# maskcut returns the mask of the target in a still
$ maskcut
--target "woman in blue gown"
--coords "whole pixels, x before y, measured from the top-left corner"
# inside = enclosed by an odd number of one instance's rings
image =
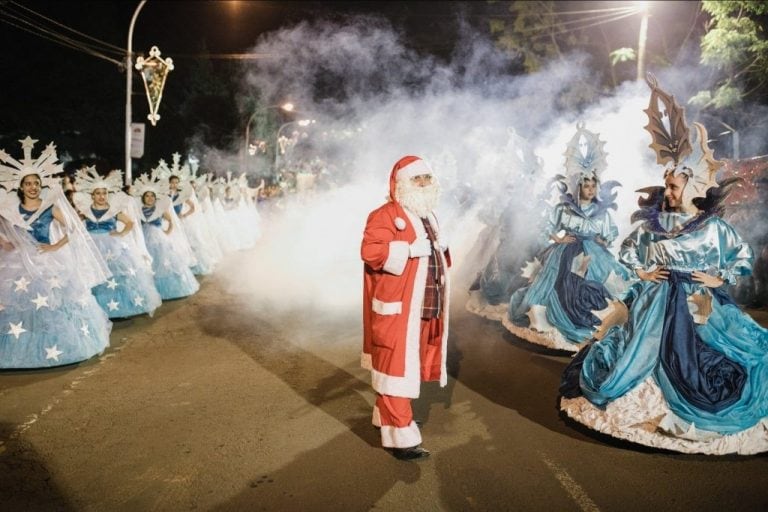
[[[35,141],[28,137],[22,143],[24,158],[19,162],[0,150],[0,185],[16,194],[2,194],[0,201],[0,329],[0,368],[8,369],[53,367],[83,361],[103,352],[109,344],[111,323],[91,293],[90,288],[107,279],[109,271],[79,219],[51,175],[60,171],[54,145],[50,144],[36,160],[31,155]]]
[[[161,305],[161,298],[155,286],[152,274],[151,259],[147,251],[141,229],[135,224],[140,221],[134,217],[130,205],[131,199],[120,192],[123,174],[119,171],[113,171],[106,177],[101,177],[94,167],[77,171],[75,185],[78,192],[76,202],[79,212],[83,216],[86,228],[109,266],[112,276],[107,282],[94,287],[92,291],[98,302],[111,318],[125,318],[146,313],[152,316],[155,309]],[[119,230],[118,223],[123,227]]]
[[[753,257],[751,249],[721,216],[723,200],[734,183],[730,180],[717,184],[714,176],[722,163],[714,160],[704,127],[694,123],[694,137],[689,134],[680,107],[649,78],[653,92],[648,112],[658,163],[672,165],[665,171],[665,186],[642,190],[650,196],[640,201],[641,209],[632,216],[643,223],[623,242],[619,258],[640,277],[628,299],[631,305],[629,320],[623,327],[614,327],[602,340],[584,349],[571,363],[563,376],[561,408],[573,419],[601,432],[638,443],[682,452],[715,454],[736,453],[747,454],[768,451],[768,332],[738,308],[725,291],[725,284],[733,284],[738,276],[750,274]],[[670,113],[669,123],[663,123],[661,111]]]
[[[566,151],[566,176],[558,176],[556,181],[561,191],[561,202],[552,209],[544,234],[552,243],[527,264],[522,273],[530,282],[513,293],[503,323],[511,333],[532,343],[550,348],[575,352],[588,340],[601,337],[611,325],[622,321],[626,314],[626,308],[621,301],[629,286],[629,272],[615,258],[608,248],[619,234],[608,210],[615,207],[613,188],[619,184],[615,182],[600,183],[600,175],[606,166],[603,144],[598,135],[587,130],[580,124]]]
[[[142,228],[147,248],[152,258],[155,285],[163,301],[190,296],[198,291],[199,285],[190,268],[196,262],[184,237],[174,237],[173,232],[178,222],[178,218],[173,211],[166,182],[159,180],[154,170],[151,176],[143,175],[135,180],[131,192],[140,198],[141,204]]]

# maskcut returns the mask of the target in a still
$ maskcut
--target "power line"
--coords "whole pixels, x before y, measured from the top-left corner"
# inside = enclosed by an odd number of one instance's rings
[[[103,53],[105,51],[115,53],[119,56],[125,55],[125,51],[120,49],[114,50],[107,48],[94,47],[91,43],[77,40],[71,37],[44,26],[24,13],[16,12],[12,11],[7,8],[9,4],[14,2],[0,4],[0,21],[14,27],[52,42],[111,62],[119,66],[123,66],[123,62]],[[85,37],[96,40],[103,44],[109,45],[89,36],[82,34]],[[80,34],[79,32],[73,29],[68,29],[74,32]],[[38,15],[46,19],[43,15]],[[61,24],[53,22],[62,26]]]
[[[555,28],[561,28],[569,25],[573,25],[592,21],[605,20],[605,22],[609,22],[638,13],[640,10],[636,8],[624,8],[620,11],[613,12],[571,20],[556,22],[547,25],[520,30],[523,33],[531,33],[538,32]],[[576,30],[590,26],[595,26],[590,24],[579,27],[573,27]],[[547,14],[561,14],[559,13],[544,13]]]
[[[125,55],[126,49],[120,47],[88,35],[54,20],[34,11],[31,9],[12,0],[9,3],[27,11],[32,14],[69,31],[98,43],[104,47],[104,51],[109,51],[108,48],[120,54]]]
[[[17,24],[5,19],[0,18],[0,21],[24,31],[63,46],[103,59],[118,65],[122,66],[123,62],[114,59],[86,47],[80,46],[74,43],[71,43],[56,37],[52,37]]]

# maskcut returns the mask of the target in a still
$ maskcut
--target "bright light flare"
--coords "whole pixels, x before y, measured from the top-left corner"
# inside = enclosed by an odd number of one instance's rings
[[[650,2],[648,1],[634,1],[633,3],[637,9],[641,11],[646,12],[649,10],[650,6]]]
[[[294,104],[290,103],[291,102],[287,102],[280,106],[280,108],[283,110],[287,112],[291,112],[295,109]]]

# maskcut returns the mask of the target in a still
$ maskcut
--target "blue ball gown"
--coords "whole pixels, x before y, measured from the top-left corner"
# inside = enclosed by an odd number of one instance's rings
[[[142,228],[147,248],[152,258],[155,285],[163,300],[176,299],[192,295],[199,290],[199,284],[189,266],[194,264],[194,257],[188,253],[190,249],[182,247],[180,243],[174,243],[174,238],[163,231],[163,223],[162,210],[160,207],[142,207]],[[174,226],[173,230],[180,230],[179,226]]]
[[[0,212],[0,240],[4,246],[0,251],[2,262],[0,266],[0,369],[21,369],[54,367],[83,361],[103,352],[108,345],[112,324],[91,293],[91,287],[109,276],[106,267],[73,211],[65,217],[72,225],[67,227],[68,242],[56,251],[38,252],[39,244],[50,244],[54,234],[61,235],[63,231],[53,221],[53,205],[44,203],[37,211],[26,211],[16,200],[15,209],[3,208]],[[70,208],[59,191],[61,201],[56,202],[60,209]]]
[[[526,285],[527,281],[520,273],[526,261],[533,258],[540,249],[542,244],[539,240],[539,235],[533,225],[540,222],[540,218],[532,218],[511,204],[500,213],[493,208],[481,213],[481,219],[487,226],[480,234],[476,253],[481,261],[487,262],[470,287],[466,310],[492,320],[502,321],[506,315],[510,298],[514,291]]]
[[[734,453],[748,454],[768,451],[768,332],[740,309],[725,292],[725,286],[711,289],[691,279],[693,270],[716,275],[732,285],[737,276],[750,274],[753,258],[752,251],[729,224],[717,215],[662,212],[657,209],[622,243],[619,259],[631,268],[649,270],[659,265],[670,271],[669,279],[658,282],[642,281],[635,284],[628,297],[631,304],[629,320],[624,327],[615,327],[600,341],[582,350],[568,367],[563,378],[561,408],[573,419],[605,434],[643,444],[682,452],[715,454]]]
[[[105,310],[110,318],[125,318],[146,313],[151,316],[162,301],[154,283],[151,265],[144,254],[146,247],[138,247],[136,241],[130,233],[123,236],[114,236],[109,234],[117,230],[117,215],[120,211],[113,208],[106,210],[100,210],[90,207],[83,212],[87,229],[112,273],[112,277],[106,282],[94,287],[92,291],[101,307]],[[132,229],[139,230],[140,226],[134,225]]]
[[[603,315],[622,299],[630,285],[630,274],[627,268],[617,262],[615,257],[607,248],[619,234],[605,203],[594,201],[579,206],[570,201],[564,201],[552,209],[543,234],[547,237],[562,231],[576,239],[570,243],[551,244],[525,265],[524,273],[531,282],[513,292],[503,323],[511,333],[530,342],[551,348],[574,352],[594,336],[602,321]]]

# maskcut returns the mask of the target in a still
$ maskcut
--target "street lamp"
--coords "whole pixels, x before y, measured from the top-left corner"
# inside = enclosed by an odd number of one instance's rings
[[[133,32],[136,20],[140,11],[143,7],[147,0],[141,0],[135,10],[130,23],[128,35],[126,61],[126,105],[125,128],[125,180],[127,185],[131,185],[132,179],[131,152],[131,123],[132,113],[131,109],[132,101],[132,75],[133,71],[132,54],[132,48]]]
[[[289,102],[287,102],[281,105],[273,105],[254,111],[249,118],[245,126],[245,133],[244,144],[241,161],[241,172],[244,172],[245,161],[246,155],[248,151],[250,143],[250,126],[257,114],[267,111],[270,109],[279,109],[288,112],[292,112],[295,108],[293,104]]]
[[[649,13],[649,2],[645,1],[639,1],[635,3],[638,9],[642,10],[642,14],[638,43],[637,66],[637,80],[640,81],[645,79],[646,72],[645,71],[646,47]]]
[[[274,173],[277,174],[278,164],[278,160],[280,153],[280,148],[279,143],[282,130],[287,127],[296,124],[302,127],[305,127],[316,122],[315,120],[305,119],[300,120],[292,121],[282,124],[277,130],[275,142],[276,142],[275,147]]]

